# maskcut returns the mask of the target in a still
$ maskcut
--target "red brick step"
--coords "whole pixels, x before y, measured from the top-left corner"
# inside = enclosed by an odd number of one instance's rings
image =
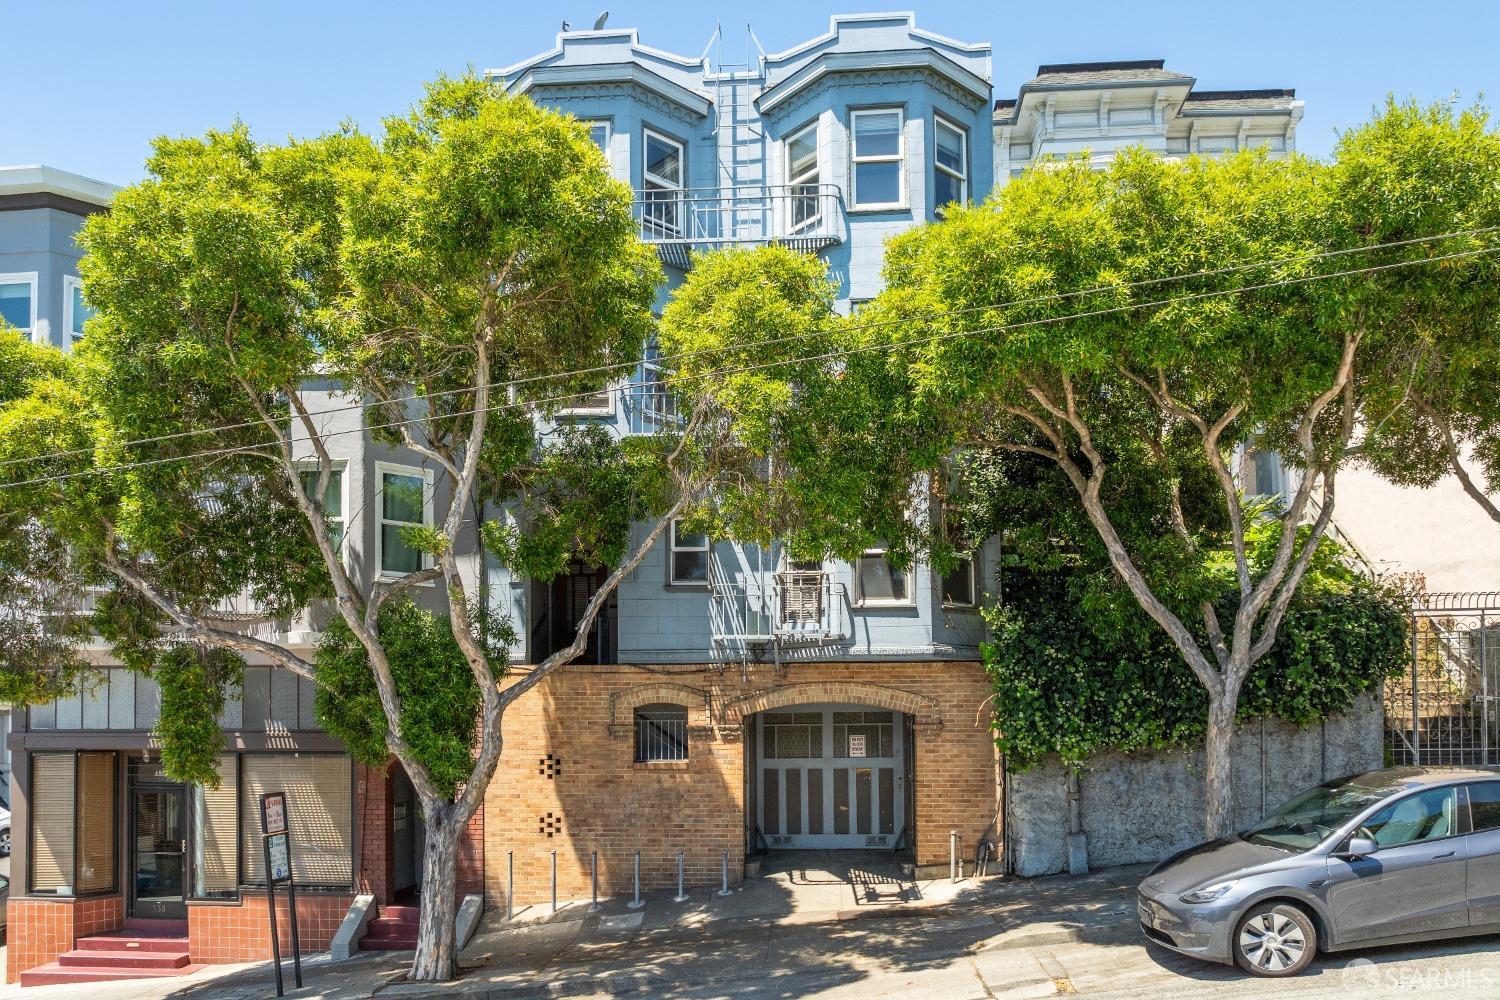
[[[126,930],[90,936],[77,940],[75,949],[59,956],[56,961],[20,972],[19,982],[22,987],[63,984],[78,984],[181,976],[203,969],[204,965],[191,963],[185,921],[149,920],[128,920]]]

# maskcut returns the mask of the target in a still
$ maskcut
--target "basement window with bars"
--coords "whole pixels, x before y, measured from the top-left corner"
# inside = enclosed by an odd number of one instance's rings
[[[31,838],[29,892],[36,895],[81,896],[113,892],[118,889],[117,824],[117,755],[112,752],[42,752],[31,755]]]
[[[634,718],[635,738],[635,762],[642,763],[684,761],[688,760],[687,739],[687,710],[685,706],[663,703],[643,706],[636,709]]]

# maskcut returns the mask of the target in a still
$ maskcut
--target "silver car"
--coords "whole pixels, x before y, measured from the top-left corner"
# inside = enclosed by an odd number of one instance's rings
[[[1500,932],[1500,770],[1399,767],[1331,781],[1300,794],[1243,834],[1192,847],[1157,866],[1138,887],[1138,916],[1147,939],[1185,955],[1233,964],[1259,976],[1288,976],[1304,970],[1318,952]]]

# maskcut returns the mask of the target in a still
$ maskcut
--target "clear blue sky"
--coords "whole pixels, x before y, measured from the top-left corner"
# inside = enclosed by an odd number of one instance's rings
[[[562,19],[587,28],[605,3],[611,4],[610,27],[635,26],[647,45],[693,55],[700,54],[718,22],[725,26],[724,62],[744,60],[747,21],[768,51],[779,51],[826,30],[830,13],[883,9],[867,0],[832,7],[800,0],[649,3],[601,0],[392,3],[381,0],[257,0],[248,3],[225,0],[73,0],[63,17],[53,4],[15,1],[0,20],[11,41],[0,66],[0,164],[43,163],[120,184],[139,179],[152,135],[195,133],[243,118],[260,139],[317,134],[348,118],[373,129],[383,115],[407,108],[435,72],[504,66],[551,47]],[[1159,57],[1171,68],[1197,76],[1200,90],[1292,86],[1307,104],[1298,147],[1313,156],[1327,153],[1336,130],[1358,123],[1387,91],[1434,100],[1458,91],[1466,102],[1485,92],[1500,101],[1500,4],[1491,0],[1447,0],[1417,4],[1380,0],[1240,0],[1234,3],[1055,0],[1048,2],[933,2],[916,5],[918,25],[966,41],[989,41],[993,47],[995,96],[1011,96],[1039,63]]]

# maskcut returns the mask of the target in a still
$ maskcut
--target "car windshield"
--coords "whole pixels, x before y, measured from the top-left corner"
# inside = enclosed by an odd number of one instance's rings
[[[1340,782],[1319,786],[1302,793],[1283,805],[1242,835],[1246,841],[1279,849],[1301,851],[1312,848],[1363,810],[1388,796],[1393,789]]]

